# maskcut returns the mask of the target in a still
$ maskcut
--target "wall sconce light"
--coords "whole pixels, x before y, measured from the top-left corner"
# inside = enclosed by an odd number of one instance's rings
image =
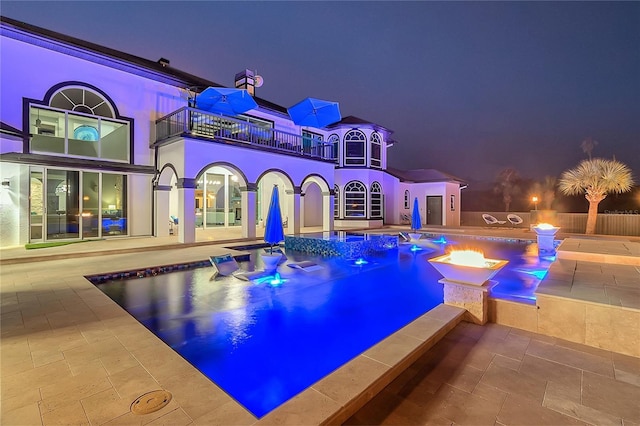
[[[10,180],[6,179],[3,179],[1,183],[2,186],[5,187],[10,187]]]

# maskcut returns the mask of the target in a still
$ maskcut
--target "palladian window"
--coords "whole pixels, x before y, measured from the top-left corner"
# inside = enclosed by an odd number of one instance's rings
[[[352,130],[347,132],[344,139],[345,141],[345,148],[344,165],[366,165],[366,135],[362,132],[358,130]]]
[[[332,158],[334,159],[338,159],[340,139],[338,135],[334,134],[333,134],[329,136],[327,140],[331,149]]]
[[[31,134],[30,151],[36,153],[42,153],[81,158],[102,159],[111,161],[130,162],[130,123],[125,120],[116,119],[113,106],[101,95],[84,87],[65,87],[52,96],[48,105],[30,104],[29,109],[30,126],[29,130]]]
[[[351,181],[345,185],[344,192],[345,193],[344,198],[345,201],[344,206],[344,211],[345,217],[359,217],[364,218],[366,215],[366,188],[363,183],[356,181]]]

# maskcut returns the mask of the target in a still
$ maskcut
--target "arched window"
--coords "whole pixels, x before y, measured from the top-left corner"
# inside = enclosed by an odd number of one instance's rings
[[[381,153],[382,139],[379,133],[373,132],[370,139],[371,151],[370,163],[372,167],[381,168]]]
[[[382,218],[382,188],[378,182],[373,182],[371,186],[370,193],[370,218]]]
[[[41,153],[81,158],[101,159],[120,162],[128,162],[130,155],[131,120],[117,118],[115,106],[102,94],[95,90],[77,84],[62,87],[51,95],[48,105],[34,103],[29,106],[30,128],[30,152]]]
[[[337,219],[339,218],[340,210],[340,201],[339,186],[335,184],[334,189],[334,218]]]
[[[339,148],[340,139],[338,135],[334,134],[333,134],[329,136],[327,140],[330,145],[331,149],[332,158],[337,160],[338,158],[339,152]]]
[[[366,135],[362,132],[358,130],[351,130],[345,134],[345,144],[344,165],[366,165]]]
[[[404,195],[404,207],[405,209],[409,209],[410,207],[410,195],[409,190],[405,190]]]
[[[115,117],[114,111],[110,103],[99,94],[86,88],[80,87],[67,87],[59,91],[53,95],[50,101],[50,106],[57,108],[86,114],[111,118]]]
[[[364,184],[358,181],[351,181],[344,186],[344,201],[345,199],[344,211],[345,217],[358,217],[362,218],[366,217],[366,188]]]

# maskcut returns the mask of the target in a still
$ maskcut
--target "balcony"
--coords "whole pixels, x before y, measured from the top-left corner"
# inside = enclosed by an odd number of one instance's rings
[[[312,138],[260,126],[215,113],[204,112],[190,107],[184,107],[156,121],[156,143],[175,137],[197,137],[248,145],[316,159],[336,161],[336,154],[332,148],[332,144],[316,138]]]

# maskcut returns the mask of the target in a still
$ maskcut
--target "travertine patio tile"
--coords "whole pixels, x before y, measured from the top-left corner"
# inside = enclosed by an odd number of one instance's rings
[[[156,419],[146,423],[146,425],[181,426],[185,426],[189,425],[194,424],[192,420],[182,409],[178,408]]]
[[[89,421],[79,401],[75,401],[62,406],[61,406],[54,410],[42,414],[42,422],[44,426],[55,425],[89,425]]]
[[[579,369],[590,371],[610,377],[613,377],[613,363],[611,359],[607,357],[603,357],[584,352],[562,347],[555,345],[551,345],[541,342],[532,342],[527,350],[527,354],[540,358],[552,361]]]
[[[504,392],[501,390],[492,386],[487,385],[481,382],[479,382],[475,388],[472,393],[473,394],[481,398],[492,402],[501,406],[504,402],[508,393]]]
[[[519,371],[522,361],[515,359],[506,357],[502,355],[496,354],[493,358],[491,362],[495,365],[501,367],[510,369],[515,371]]]
[[[179,405],[172,399],[167,405],[158,411],[147,414],[140,415],[134,414],[130,411],[103,424],[106,425],[113,426],[120,425],[124,426],[137,425],[145,425],[174,411],[179,409]],[[174,425],[166,425],[170,426]]]
[[[173,396],[186,413],[193,419],[197,419],[231,401],[231,397],[216,385],[196,370],[180,375],[173,375],[166,379],[163,379],[160,383],[164,389],[170,389]]]
[[[150,391],[162,389],[156,380],[142,367],[138,366],[127,369],[110,376],[109,379],[120,396],[124,399],[130,399],[132,403],[134,399]]]
[[[546,387],[546,381],[541,379],[534,378],[507,368],[500,367],[492,364],[486,371],[480,382],[486,385],[495,387],[509,394],[515,394],[532,401],[538,404],[542,403],[543,398]]]
[[[469,393],[473,391],[479,382],[484,372],[485,371],[464,364],[454,371],[452,373],[446,380],[446,384]]]
[[[640,357],[636,357],[612,352],[611,355],[614,365],[615,370],[621,370],[635,374],[640,375]]]
[[[521,396],[510,394],[507,397],[497,417],[498,422],[505,425],[529,425],[533,426],[546,425],[584,425],[588,423],[578,420],[537,404],[532,403],[530,399],[522,398]]]
[[[132,401],[121,398],[113,388],[110,388],[81,399],[80,401],[85,412],[92,425],[100,425],[119,417],[129,412]]]
[[[4,420],[4,414],[7,412],[19,409],[29,405],[36,404],[36,410],[37,408],[37,404],[40,399],[40,392],[38,388],[32,388],[30,389],[25,389],[24,392],[17,395],[13,397],[5,399],[3,398],[0,407],[0,420]],[[38,411],[38,418],[40,415]],[[9,422],[4,424],[10,424]]]
[[[487,400],[475,395],[455,388],[446,384],[440,388],[432,400],[429,401],[428,407],[440,416],[452,420],[455,424],[466,425],[493,425],[497,415],[501,408],[501,404]]]
[[[0,419],[3,425],[8,425],[15,426],[22,425],[27,426],[42,425],[38,402],[30,402],[30,403],[22,405],[11,410],[6,411],[3,409]]]
[[[2,376],[2,399],[10,398],[18,395],[28,390],[45,386],[71,376],[71,373],[67,364],[65,361],[59,361],[34,368],[12,375],[6,377]]]
[[[583,379],[583,385],[582,400],[583,405],[608,414],[635,422],[640,422],[640,393],[640,387],[618,381],[614,379],[597,374],[588,372],[584,372]]]

